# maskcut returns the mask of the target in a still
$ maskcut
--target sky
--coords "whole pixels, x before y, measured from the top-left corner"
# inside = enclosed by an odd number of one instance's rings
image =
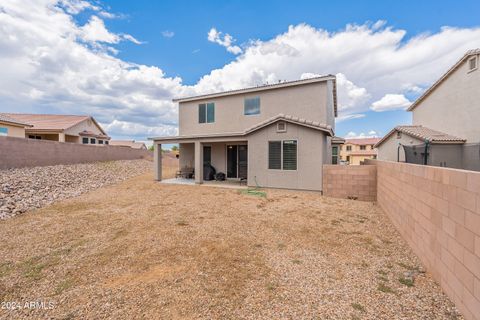
[[[114,139],[133,139],[144,142],[150,136],[177,135],[178,109],[172,98],[240,88],[285,80],[294,80],[332,73],[337,76],[339,115],[336,122],[336,135],[346,137],[383,136],[396,125],[411,123],[411,114],[404,110],[468,50],[480,47],[480,24],[477,1],[214,1],[28,0],[1,0],[0,8],[0,112],[18,112],[93,115]]]

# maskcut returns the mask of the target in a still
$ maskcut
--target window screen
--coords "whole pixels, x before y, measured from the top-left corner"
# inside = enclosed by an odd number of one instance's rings
[[[207,123],[213,123],[215,120],[215,107],[214,103],[208,103],[207,106]]]
[[[259,97],[256,97],[252,98],[246,98],[244,101],[244,115],[253,115],[260,114],[260,99]]]
[[[84,144],[88,144],[89,140],[89,139],[84,137],[83,139],[82,137],[82,143]]]
[[[105,142],[103,140],[99,140],[98,143],[99,144],[103,144]]]
[[[199,104],[198,113],[199,111],[199,123],[205,123],[206,121],[206,104]]]
[[[268,154],[269,169],[281,169],[281,141],[269,141],[269,156]]]
[[[284,141],[283,142],[283,170],[296,170],[297,168],[297,141],[295,140],[286,140]]]
[[[95,144],[95,139],[93,138],[90,139],[90,144]]]

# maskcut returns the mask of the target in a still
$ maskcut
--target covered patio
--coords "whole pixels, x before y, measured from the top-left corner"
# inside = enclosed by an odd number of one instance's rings
[[[186,184],[201,184],[205,183],[211,186],[220,185],[224,186],[228,185],[238,187],[247,185],[248,167],[248,142],[245,137],[239,136],[212,136],[164,137],[160,139],[154,139],[154,158],[155,180],[162,181],[162,155],[161,148],[162,144],[179,144],[179,171],[176,178],[164,181],[165,183]],[[222,181],[213,180],[212,173],[206,171],[212,171],[216,173],[223,173],[226,180]]]

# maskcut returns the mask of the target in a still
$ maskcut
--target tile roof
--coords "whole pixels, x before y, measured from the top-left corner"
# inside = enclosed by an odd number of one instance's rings
[[[31,127],[32,125],[26,122],[15,119],[14,119],[10,117],[6,114],[4,113],[0,113],[0,122],[2,122],[11,123],[11,124],[24,126]]]
[[[274,122],[282,120],[287,122],[294,123],[299,125],[306,126],[311,128],[329,132],[332,137],[333,135],[332,127],[329,125],[309,120],[304,119],[289,115],[279,114],[279,115],[272,117],[257,124],[249,128],[244,132],[247,134],[257,130]]]
[[[330,80],[333,80],[333,93],[334,113],[337,117],[337,102],[336,79],[335,75],[327,74],[329,75],[320,76],[304,79],[289,81],[280,82],[276,83],[244,88],[240,89],[231,90],[208,94],[187,97],[175,98],[171,101],[176,102],[183,102],[192,101],[211,98],[252,92],[267,90],[276,89],[298,85],[308,84]]]
[[[371,138],[346,138],[346,144],[363,145],[368,145],[372,144],[373,145],[377,143],[382,139],[378,137],[373,137]]]
[[[354,155],[352,156],[359,155],[367,155],[365,156],[372,155],[377,155],[377,151],[375,150],[356,150],[358,151],[353,151],[348,153],[348,155]]]
[[[142,142],[137,142],[133,140],[111,140],[109,143],[110,145],[115,146],[123,146],[132,148],[136,149],[140,149],[144,146],[146,147],[144,143]]]
[[[3,114],[18,121],[25,122],[31,125],[30,131],[41,130],[58,131],[62,131],[68,129],[81,122],[88,119],[91,119],[101,132],[106,135],[106,133],[93,117],[86,115],[66,115],[44,114],[32,114],[10,113],[5,113]]]
[[[28,123],[34,126],[32,129],[47,130],[64,130],[69,128],[73,126],[86,119],[90,118],[89,116],[69,115],[61,115],[39,114],[23,114],[7,113],[6,115],[16,120]]]
[[[396,131],[404,133],[410,136],[421,140],[425,140],[433,144],[462,144],[466,142],[466,139],[464,139],[432,129],[419,125],[406,125],[402,126],[398,126],[393,129],[378,142],[374,147],[378,147],[380,145],[390,136]]]
[[[407,111],[411,111],[420,104],[420,102],[424,100],[428,95],[436,89],[438,85],[439,85],[446,79],[471,56],[480,54],[480,48],[476,48],[478,49],[473,49],[466,52],[463,57],[459,60],[444,74],[429,88],[415,101],[411,104]]]

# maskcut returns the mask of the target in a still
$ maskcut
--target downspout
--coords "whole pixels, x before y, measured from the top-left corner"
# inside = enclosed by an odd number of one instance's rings
[[[424,165],[427,165],[428,161],[428,154],[429,142],[430,144],[429,140],[426,139],[425,142],[424,160]]]
[[[397,149],[397,162],[400,162],[399,157],[399,152],[401,146],[402,148],[402,144],[400,143],[399,143]]]

